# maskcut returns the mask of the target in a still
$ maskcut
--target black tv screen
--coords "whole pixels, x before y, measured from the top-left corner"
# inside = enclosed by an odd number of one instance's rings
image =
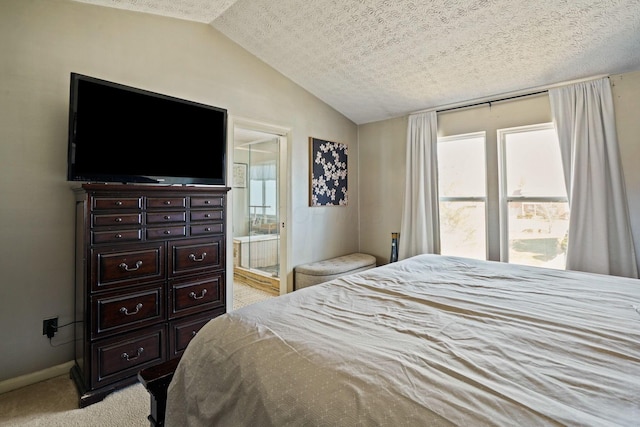
[[[123,85],[71,72],[69,130],[68,181],[100,182],[187,184],[225,185],[226,157],[227,110]]]

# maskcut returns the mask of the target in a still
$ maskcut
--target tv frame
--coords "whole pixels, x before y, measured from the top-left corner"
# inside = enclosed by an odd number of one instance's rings
[[[203,185],[226,186],[227,162],[228,157],[227,148],[228,122],[228,113],[226,109],[135,87],[78,73],[72,72],[70,76],[69,120],[68,137],[67,180],[75,182],[139,184],[186,185]],[[89,173],[80,175],[75,171],[76,123],[76,116],[78,100],[78,85],[81,80],[150,97],[215,111],[223,114],[222,125],[223,129],[222,142],[224,146],[222,153],[221,177],[180,176],[168,175],[156,175],[134,174],[129,175],[116,173],[110,174]],[[151,162],[154,157],[150,157]]]

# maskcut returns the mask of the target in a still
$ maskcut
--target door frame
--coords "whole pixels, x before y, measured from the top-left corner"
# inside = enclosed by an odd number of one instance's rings
[[[234,130],[238,128],[272,134],[279,138],[279,162],[280,166],[278,187],[279,193],[279,223],[280,245],[280,278],[279,292],[281,296],[293,290],[293,274],[289,267],[290,263],[290,237],[288,231],[288,220],[291,216],[291,188],[290,184],[291,170],[289,151],[291,139],[291,128],[275,125],[241,117],[229,115],[228,120],[227,143],[227,182],[232,183],[232,167],[234,160]],[[233,307],[233,215],[232,211],[234,194],[232,188],[229,193],[227,208],[226,234],[227,238],[226,251],[226,297],[227,307]]]

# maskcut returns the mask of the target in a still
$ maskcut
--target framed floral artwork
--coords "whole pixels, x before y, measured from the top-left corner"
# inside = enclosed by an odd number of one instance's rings
[[[247,164],[243,163],[234,163],[233,166],[232,186],[235,188],[246,188],[247,184]]]
[[[348,148],[346,144],[338,143],[311,137],[310,138],[310,187],[309,206],[346,206],[348,201],[348,182],[347,178],[348,174],[347,168]]]

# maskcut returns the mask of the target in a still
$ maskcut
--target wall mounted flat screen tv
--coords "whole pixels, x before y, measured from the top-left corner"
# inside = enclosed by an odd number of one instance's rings
[[[115,83],[71,72],[68,153],[68,181],[96,182],[225,185],[226,165],[227,110]]]

